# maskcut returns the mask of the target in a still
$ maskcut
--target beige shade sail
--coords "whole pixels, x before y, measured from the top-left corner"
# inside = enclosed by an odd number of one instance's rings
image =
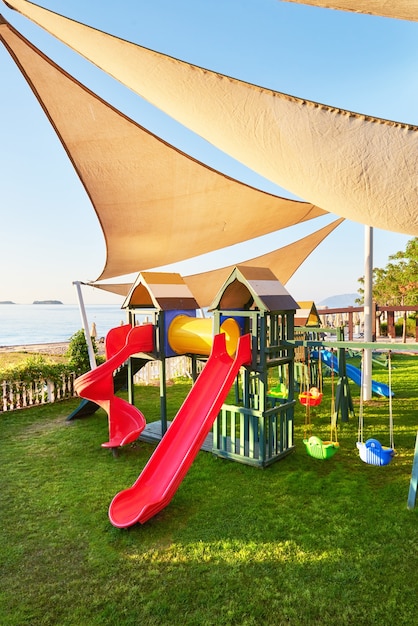
[[[281,283],[286,284],[301,265],[323,240],[337,228],[345,220],[341,218],[295,242],[263,255],[238,263],[240,267],[244,266],[265,268],[269,268]],[[219,290],[227,279],[235,265],[230,265],[217,269],[182,277],[201,308],[208,307]],[[120,295],[127,296],[132,287],[132,283],[82,283],[92,287]]]
[[[101,284],[93,282],[81,282],[81,284],[90,287],[95,288],[121,296],[126,297],[133,283],[103,283]]]
[[[0,38],[24,75],[58,135],[93,204],[105,236],[107,257],[100,279],[118,276],[162,266],[236,244],[324,214],[323,210],[310,204],[282,198],[245,185],[210,168],[174,148],[125,116],[82,85],[33,46],[3,19],[0,23]]]
[[[418,127],[336,108],[243,82],[182,61],[112,36],[39,7],[24,0],[11,0],[7,5],[17,10],[160,109],[223,151],[281,187],[327,211],[357,222],[382,229],[414,236],[418,234]],[[383,6],[397,5],[396,0]]]
[[[265,254],[236,264],[241,267],[248,266],[270,269],[281,283],[286,284],[301,265],[319,244],[345,220],[341,218],[299,240],[274,251]],[[218,291],[233,269],[235,265],[230,265],[219,269],[187,276],[183,278],[201,307],[208,307]]]
[[[413,21],[418,21],[418,0],[284,0],[284,1],[319,7],[353,12],[406,20]]]

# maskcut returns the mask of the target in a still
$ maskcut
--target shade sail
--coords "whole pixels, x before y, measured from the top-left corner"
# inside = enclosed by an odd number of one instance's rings
[[[202,68],[120,39],[41,8],[24,0],[12,0],[7,4],[24,15],[182,124],[261,175],[296,195],[332,213],[366,225],[414,236],[418,234],[418,127],[336,108],[243,82]]]
[[[299,240],[281,248],[237,264],[241,267],[243,266],[265,268],[269,268],[281,283],[286,284],[301,265],[323,240],[345,220],[341,218]],[[229,265],[218,269],[185,276],[183,278],[201,308],[207,307],[212,303],[213,299],[235,266]],[[92,287],[120,295],[126,296],[132,287],[132,283],[82,283]]]
[[[253,188],[217,172],[174,148],[128,118],[82,85],[44,55],[4,20],[0,24],[0,38],[21,70],[56,131],[94,206],[106,240],[107,259],[100,278],[107,278],[158,267],[220,249],[325,214],[323,210],[310,204],[286,199]]]
[[[412,21],[418,21],[418,0],[284,0],[284,1],[319,7],[341,10],[386,17],[395,18]]]
[[[81,282],[81,284],[108,292],[125,297],[128,293],[133,283],[104,283],[100,284],[92,282],[93,283],[87,282]]]
[[[341,218],[297,241],[269,253],[236,264],[238,265],[265,268],[269,268],[281,283],[286,284],[301,265],[319,244],[345,220]],[[214,270],[183,277],[201,307],[208,307],[216,294],[233,269],[234,265],[229,266]]]

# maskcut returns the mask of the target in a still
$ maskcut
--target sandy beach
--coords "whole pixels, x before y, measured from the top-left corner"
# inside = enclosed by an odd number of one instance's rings
[[[65,354],[69,346],[69,342],[64,342],[60,343],[53,343],[33,344],[29,344],[10,346],[0,346],[0,353],[17,352],[27,352],[40,354],[61,355]]]
[[[5,353],[18,352],[39,354],[60,356],[65,354],[69,346],[69,342],[50,342],[52,343],[31,344],[27,344],[8,346],[0,346],[0,354]],[[96,342],[99,356],[105,354],[105,347],[103,342]]]

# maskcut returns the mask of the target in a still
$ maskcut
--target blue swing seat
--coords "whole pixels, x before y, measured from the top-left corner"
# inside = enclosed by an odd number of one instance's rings
[[[381,466],[388,465],[391,461],[395,454],[395,450],[391,448],[383,446],[377,439],[368,439],[365,443],[361,442],[357,442],[357,446],[361,460],[370,465]]]

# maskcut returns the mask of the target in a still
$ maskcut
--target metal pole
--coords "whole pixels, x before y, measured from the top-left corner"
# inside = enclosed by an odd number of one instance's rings
[[[365,247],[364,251],[365,257],[364,299],[364,343],[372,343],[373,333],[372,325],[373,317],[372,311],[373,301],[372,289],[373,285],[373,228],[369,226],[365,226]],[[364,401],[370,400],[372,396],[372,349],[365,349],[363,359],[363,379],[362,396]]]
[[[87,317],[81,289],[81,283],[78,281],[73,281],[73,284],[76,288],[77,293],[80,312],[88,351],[90,366],[93,371],[97,366],[95,355],[89,329]]]
[[[407,507],[411,510],[415,508],[416,504],[418,483],[418,430],[417,432],[415,448],[412,471],[409,492],[408,496]]]

